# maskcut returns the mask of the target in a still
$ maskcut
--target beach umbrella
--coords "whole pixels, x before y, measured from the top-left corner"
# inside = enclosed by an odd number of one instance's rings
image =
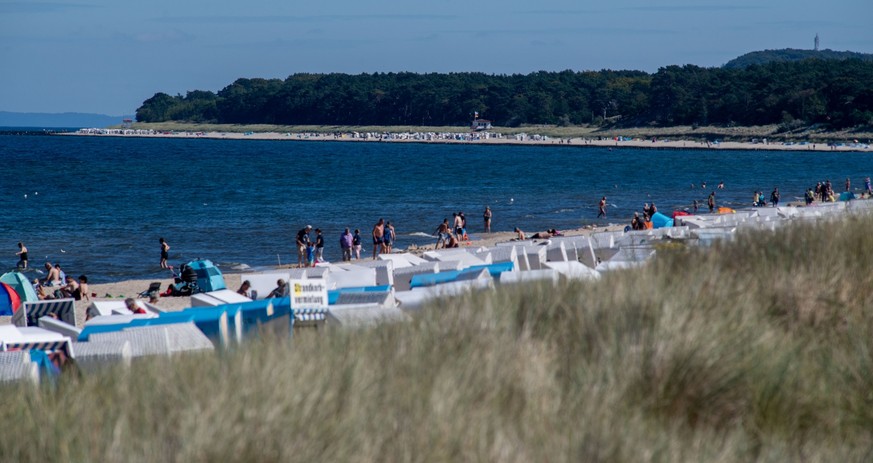
[[[0,315],[12,315],[19,309],[21,302],[17,292],[8,284],[0,282]]]
[[[22,273],[17,271],[11,271],[0,276],[0,281],[9,285],[14,289],[19,296],[22,302],[37,302],[39,299],[32,285]]]

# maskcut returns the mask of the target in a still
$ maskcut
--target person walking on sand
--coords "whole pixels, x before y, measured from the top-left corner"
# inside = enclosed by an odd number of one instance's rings
[[[159,237],[159,241],[161,249],[160,252],[160,266],[163,270],[169,268],[168,263],[168,259],[169,255],[168,252],[170,248],[169,244],[165,240],[163,237]]]
[[[492,212],[490,208],[487,204],[485,210],[483,214],[484,222],[484,231],[485,233],[489,233],[491,232],[491,228]]]
[[[383,242],[384,228],[384,219],[380,218],[378,222],[374,226],[372,231],[373,247],[373,259],[375,260],[379,254],[381,250]]]
[[[603,196],[599,203],[599,211],[597,216],[598,220],[600,218],[606,218],[606,201],[607,197]]]
[[[772,206],[773,207],[778,207],[778,203],[780,198],[780,194],[778,190],[778,187],[775,187],[773,191],[772,190],[770,198]]]
[[[715,191],[712,191],[709,196],[707,202],[710,213],[713,213],[715,209],[716,204],[715,199]]]
[[[298,254],[298,268],[303,268],[308,261],[307,256],[307,248],[310,241],[309,234],[311,229],[312,229],[311,225],[306,225],[306,227],[298,231],[296,238],[296,243]]]
[[[22,242],[18,242],[18,246],[19,250],[16,254],[19,258],[16,268],[20,268],[27,269],[28,259],[28,251],[26,247]]]

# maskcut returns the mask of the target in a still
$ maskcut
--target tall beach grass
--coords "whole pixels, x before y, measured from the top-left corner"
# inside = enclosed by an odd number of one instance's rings
[[[7,461],[610,461],[871,461],[873,453],[873,219],[848,217],[842,221],[803,226],[791,225],[775,233],[751,232],[707,249],[668,247],[646,268],[607,274],[599,283],[565,282],[557,286],[527,285],[444,300],[420,312],[412,322],[360,329],[296,334],[293,340],[264,339],[229,352],[147,360],[97,375],[65,375],[54,385],[13,385],[1,389],[0,420],[7,434],[0,442],[0,460]]]

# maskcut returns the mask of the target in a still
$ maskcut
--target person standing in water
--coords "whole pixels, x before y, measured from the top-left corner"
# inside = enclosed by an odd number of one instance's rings
[[[15,254],[20,258],[15,268],[20,268],[27,269],[28,259],[28,251],[26,247],[22,242],[18,242],[19,251]]]
[[[161,258],[160,259],[160,265],[163,270],[169,268],[168,263],[168,259],[169,255],[168,252],[170,248],[169,244],[165,240],[162,236],[159,240],[161,249],[160,254]]]
[[[606,198],[605,196],[600,200],[599,205],[599,210],[597,218],[606,217]]]
[[[491,211],[489,206],[486,206],[483,216],[484,220],[484,232],[486,233],[490,233],[491,231],[491,227],[492,211]]]

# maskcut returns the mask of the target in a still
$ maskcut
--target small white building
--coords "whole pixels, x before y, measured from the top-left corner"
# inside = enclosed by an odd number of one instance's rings
[[[471,126],[471,130],[477,131],[488,130],[492,129],[492,121],[483,119],[476,118],[472,121]]]

